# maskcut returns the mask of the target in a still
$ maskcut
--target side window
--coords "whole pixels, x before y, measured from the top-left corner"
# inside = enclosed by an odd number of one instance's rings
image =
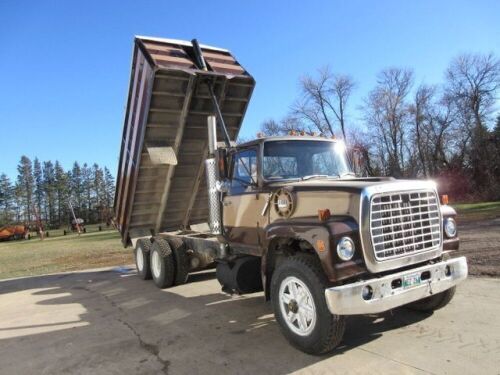
[[[231,192],[234,193],[243,192],[250,186],[257,184],[257,154],[255,149],[250,149],[248,150],[240,151],[233,156],[233,166],[231,178]]]

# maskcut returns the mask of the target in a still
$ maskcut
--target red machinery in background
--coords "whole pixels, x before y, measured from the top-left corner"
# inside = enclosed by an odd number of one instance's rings
[[[28,234],[28,227],[24,225],[9,225],[11,226],[6,226],[0,227],[0,241],[9,240],[17,240],[26,238]]]

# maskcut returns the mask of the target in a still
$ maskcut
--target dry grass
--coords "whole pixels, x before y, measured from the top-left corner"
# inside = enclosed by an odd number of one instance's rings
[[[42,241],[36,238],[29,240],[0,242],[0,279],[22,276],[28,276],[109,266],[116,266],[134,263],[131,249],[124,249],[121,243],[119,233],[113,230],[79,235],[73,234],[62,237],[47,238]]]
[[[485,220],[490,220],[500,218],[500,201],[495,202],[466,203],[456,203],[458,204],[451,203],[451,206],[457,210],[459,220],[465,222],[471,222]]]
[[[28,276],[109,266],[116,266],[130,264],[134,262],[131,249],[124,249],[120,240],[119,233],[113,230],[98,232],[96,227],[88,230],[96,232],[79,235],[73,234],[62,236],[62,229],[59,237],[55,237],[60,233],[52,231],[51,236],[42,241],[36,238],[29,240],[0,242],[0,279],[22,276]],[[465,224],[472,225],[476,223],[487,223],[496,218],[500,218],[500,202],[482,202],[484,203],[461,204],[451,204],[458,212],[459,221]],[[474,254],[478,251],[479,263],[489,258],[475,249]],[[466,248],[467,236],[462,232],[463,247]],[[482,233],[480,226],[485,226],[480,224],[472,233]]]

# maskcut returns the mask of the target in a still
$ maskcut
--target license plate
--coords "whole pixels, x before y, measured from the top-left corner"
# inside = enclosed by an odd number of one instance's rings
[[[420,273],[415,273],[417,274],[413,274],[405,275],[403,278],[403,288],[405,288],[405,289],[414,287],[420,285],[421,282]]]

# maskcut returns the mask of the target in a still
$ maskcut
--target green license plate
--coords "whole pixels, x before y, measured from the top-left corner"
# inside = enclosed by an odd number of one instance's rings
[[[421,282],[420,273],[417,273],[413,274],[405,275],[403,278],[403,288],[408,289],[406,288],[411,288],[420,285]]]

